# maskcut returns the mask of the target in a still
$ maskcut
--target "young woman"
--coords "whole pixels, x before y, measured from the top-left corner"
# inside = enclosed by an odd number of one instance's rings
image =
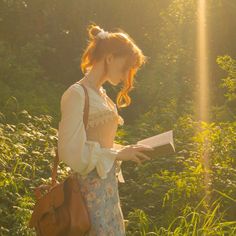
[[[85,235],[108,236],[121,236],[125,235],[125,227],[123,215],[120,204],[118,189],[118,181],[124,182],[120,166],[122,161],[133,161],[139,164],[143,161],[151,159],[141,151],[151,149],[150,147],[142,145],[130,145],[124,146],[116,144],[114,141],[118,125],[123,125],[124,121],[117,111],[117,107],[124,107],[129,105],[131,100],[127,93],[133,88],[133,78],[138,69],[146,62],[146,58],[131,38],[125,32],[109,32],[105,31],[95,24],[90,24],[87,29],[89,34],[90,40],[88,45],[82,56],[81,65],[82,72],[86,75],[81,80],[71,85],[63,94],[61,100],[61,119],[59,123],[58,136],[58,150],[59,158],[78,173],[81,191],[86,201],[92,225],[91,230]],[[114,86],[122,82],[123,86],[117,97],[117,106],[106,93],[106,90],[101,86],[107,81]],[[89,99],[89,114],[87,127],[84,126],[83,119],[83,112],[85,101],[85,92],[80,84],[82,84],[87,88]]]

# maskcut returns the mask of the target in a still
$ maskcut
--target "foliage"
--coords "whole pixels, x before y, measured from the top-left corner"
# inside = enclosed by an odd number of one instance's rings
[[[134,209],[134,211],[129,213],[129,227],[132,228],[132,231],[127,231],[127,235],[137,235],[142,236],[146,235],[161,236],[167,236],[171,235],[175,236],[182,235],[234,235],[236,231],[236,221],[231,221],[225,222],[223,219],[223,214],[218,212],[221,205],[221,198],[217,199],[209,208],[204,211],[199,211],[198,207],[199,208],[204,200],[204,197],[196,207],[192,207],[187,205],[183,210],[181,215],[175,218],[167,228],[163,227],[157,228],[154,224],[150,217],[143,211],[139,209]]]
[[[208,37],[210,44],[208,50],[214,58],[219,55],[216,60],[209,60],[208,68],[211,69],[211,120],[207,123],[197,121],[193,118],[197,82],[195,73],[197,53],[196,47],[197,1],[189,0],[147,0],[121,2],[108,0],[94,1],[67,0],[57,1],[38,0],[32,1],[6,1],[0,1],[0,154],[0,235],[34,235],[27,225],[35,200],[33,193],[33,187],[50,181],[51,171],[50,166],[52,162],[57,138],[57,124],[60,118],[60,98],[66,87],[82,77],[79,66],[82,50],[86,44],[87,33],[85,29],[90,21],[94,21],[106,30],[113,31],[116,25],[128,32],[137,44],[150,59],[145,68],[138,73],[131,105],[128,109],[120,111],[126,125],[117,131],[116,141],[124,145],[134,143],[138,140],[170,129],[174,130],[176,153],[168,156],[157,158],[138,166],[130,162],[123,163],[123,171],[126,183],[120,186],[120,197],[124,215],[128,220],[127,235],[235,235],[236,187],[235,157],[236,135],[236,106],[235,59],[224,52],[235,52],[235,1],[207,0],[207,23],[210,27]],[[61,163],[58,171],[62,179],[68,173],[69,169]],[[117,88],[107,88],[108,93],[113,99]],[[222,71],[227,74],[222,76]]]
[[[18,114],[17,118],[18,122],[14,124],[0,123],[0,151],[1,155],[0,160],[0,223],[1,227],[0,231],[0,235],[32,235],[33,232],[27,227],[29,218],[35,201],[33,193],[33,188],[43,183],[49,183],[51,174],[51,170],[50,166],[53,161],[55,142],[57,138],[57,130],[51,127],[51,123],[52,117],[47,115],[35,116],[31,116],[25,109]],[[62,174],[59,179],[64,177],[67,171],[63,166],[59,170]]]
[[[218,121],[234,121],[236,117],[236,81],[236,63],[235,59],[234,59],[228,55],[223,55],[225,56],[218,56],[216,60],[216,62],[221,69],[227,73],[226,77],[223,77],[219,86],[223,92],[223,97],[221,102],[219,103],[214,103],[211,108],[211,120]]]
[[[0,42],[0,111],[8,116],[8,122],[14,123],[15,119],[12,115],[12,111],[17,112],[24,109],[35,115],[40,114],[49,114],[54,117],[59,117],[60,113],[59,107],[60,103],[60,95],[65,88],[63,85],[54,83],[48,79],[38,61],[40,56],[45,49],[44,48],[42,40],[35,40],[35,42],[27,43],[16,51],[12,50],[9,43]],[[57,125],[58,119],[53,123],[54,127]],[[13,120],[9,120],[11,116]]]
[[[230,123],[211,123],[197,122],[188,116],[180,118],[174,127],[174,133],[176,149],[176,154],[173,156],[166,156],[162,158],[157,158],[135,168],[132,166],[125,166],[125,172],[126,186],[121,186],[122,194],[126,196],[123,200],[124,207],[128,216],[131,221],[128,228],[131,232],[143,232],[142,227],[146,227],[147,221],[141,221],[145,218],[142,214],[150,218],[149,226],[153,230],[156,226],[156,233],[163,233],[158,235],[165,235],[164,231],[158,231],[162,228],[166,229],[166,233],[171,232],[181,235],[192,230],[193,220],[198,233],[208,233],[212,235],[220,228],[222,231],[227,230],[235,232],[236,228],[235,216],[236,206],[236,194],[235,190],[236,180],[235,164],[236,156],[235,148],[236,144],[236,122]],[[208,225],[209,218],[212,213],[215,219]],[[142,220],[136,217],[134,221],[133,215],[141,217]],[[139,222],[139,224],[133,224],[132,221]],[[145,233],[149,232],[147,227]],[[184,217],[180,216],[184,213]]]
[[[168,157],[154,159],[140,166],[134,167],[132,163],[123,167],[126,182],[125,186],[121,186],[121,196],[122,208],[128,219],[127,231],[128,235],[166,235],[171,232],[175,235],[195,232],[212,234],[217,231],[235,232],[236,225],[235,221],[236,195],[235,189],[236,181],[235,168],[236,122],[232,123],[207,124],[194,121],[191,117],[186,115],[180,118],[174,127],[176,154]],[[32,116],[24,110],[17,114],[17,124],[8,124],[6,119],[0,124],[1,138],[0,142],[1,156],[0,161],[1,205],[1,235],[30,235],[34,234],[27,226],[28,221],[35,201],[32,189],[42,183],[49,183],[51,171],[50,164],[54,155],[54,149],[57,138],[57,130],[51,127],[52,117],[44,115],[38,116]],[[61,179],[65,177],[69,169],[62,162],[59,170]],[[210,161],[206,166],[206,156]]]

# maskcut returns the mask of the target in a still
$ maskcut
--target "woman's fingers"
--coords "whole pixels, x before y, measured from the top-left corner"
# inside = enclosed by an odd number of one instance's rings
[[[137,163],[140,164],[141,164],[141,162],[139,158],[138,157],[134,157],[132,160]]]
[[[136,153],[139,154],[137,155],[144,159],[148,160],[152,159],[150,157],[141,152]]]
[[[135,154],[133,160],[134,161],[139,164],[140,164],[145,160],[150,160],[151,158],[143,153],[141,152],[144,150],[150,151],[151,150],[155,150],[151,147],[146,145],[138,144],[133,144],[135,145],[131,145],[134,149],[136,153]]]
[[[147,145],[143,145],[137,144],[136,148],[134,149],[139,150],[143,150],[152,151],[155,149],[153,148],[152,147]]]
[[[133,145],[129,145],[124,148],[120,150],[119,151],[117,159],[120,160],[128,161],[129,160],[133,161],[139,164],[146,160],[150,160],[151,158],[143,152],[141,151],[148,151],[155,150],[151,147],[146,145],[138,144],[131,144]]]
[[[146,160],[150,160],[151,158],[144,154],[140,152],[137,152],[133,158],[132,160],[139,164],[143,164],[141,163]]]

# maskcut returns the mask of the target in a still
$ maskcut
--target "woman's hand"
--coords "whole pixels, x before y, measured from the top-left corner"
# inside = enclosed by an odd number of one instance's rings
[[[149,151],[155,150],[151,147],[146,145],[137,144],[133,144],[135,145],[128,145],[121,149],[119,151],[117,155],[117,160],[126,161],[133,161],[139,164],[141,164],[144,160],[148,160],[152,159],[140,151],[146,150]]]

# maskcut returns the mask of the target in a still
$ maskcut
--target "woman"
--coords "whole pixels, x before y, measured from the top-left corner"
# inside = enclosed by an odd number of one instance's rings
[[[131,100],[127,93],[132,89],[133,78],[139,67],[146,62],[146,58],[128,35],[122,32],[116,32],[114,33],[105,31],[95,24],[91,24],[88,28],[90,41],[85,51],[82,56],[81,65],[82,71],[85,75],[82,79],[69,87],[63,94],[61,100],[61,121],[59,122],[58,137],[58,150],[59,158],[69,166],[72,170],[77,172],[82,192],[87,205],[92,225],[91,230],[85,235],[110,236],[112,235],[119,236],[125,235],[125,227],[123,215],[120,204],[118,189],[118,181],[124,182],[120,167],[122,161],[133,161],[139,163],[150,158],[141,152],[144,150],[152,150],[151,148],[143,145],[130,145],[124,146],[113,143],[118,125],[123,125],[124,121],[122,117],[118,114],[116,105],[108,96],[102,85],[107,81],[113,85],[124,83],[123,89],[119,93],[117,97],[117,104],[119,108],[124,107],[129,105]],[[89,97],[89,114],[87,127],[84,127],[83,118],[83,113],[85,98],[84,90],[80,84],[83,84],[87,89]],[[124,99],[125,103],[120,102]]]

